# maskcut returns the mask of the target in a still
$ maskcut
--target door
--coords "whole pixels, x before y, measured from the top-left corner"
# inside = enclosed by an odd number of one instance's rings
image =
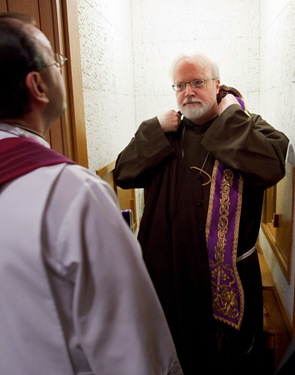
[[[47,138],[52,148],[87,168],[88,162],[86,136],[84,114],[84,108],[81,67],[80,58],[79,37],[77,7],[76,0],[0,0],[0,12],[18,12],[30,15],[36,20],[38,26],[50,41],[54,50],[65,55],[68,59],[62,71],[66,86],[68,102],[65,114],[54,123],[47,135]]]

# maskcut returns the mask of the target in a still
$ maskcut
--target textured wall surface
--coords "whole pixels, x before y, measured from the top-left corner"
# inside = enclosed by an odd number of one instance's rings
[[[222,83],[234,86],[240,90],[244,97],[249,108],[254,112],[258,110],[259,102],[259,75],[260,71],[259,54],[259,0],[253,0],[197,0],[139,0],[132,0],[132,5],[134,66],[136,114],[137,124],[144,119],[152,117],[171,108],[175,108],[175,96],[172,90],[169,72],[171,63],[177,55],[188,50],[194,50],[204,52],[213,57],[219,64]]]
[[[260,85],[260,112],[272,125],[281,130],[288,136],[292,145],[295,145],[295,133],[294,129],[295,119],[295,4],[294,0],[260,0],[260,25],[261,29],[260,36],[261,40]],[[275,282],[278,286],[280,292],[284,299],[291,323],[293,319],[294,287],[295,262],[293,255],[291,274],[291,282],[289,286],[272,251],[261,232],[260,241],[264,250],[265,257],[270,268]],[[294,240],[292,252],[295,252]]]
[[[89,161],[89,169],[94,171],[115,160],[118,152],[130,139],[134,132],[135,121],[133,67],[130,0],[78,0],[78,6],[80,37],[82,72],[86,126]]]

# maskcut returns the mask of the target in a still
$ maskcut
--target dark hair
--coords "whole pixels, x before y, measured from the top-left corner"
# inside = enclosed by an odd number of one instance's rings
[[[29,104],[29,96],[25,81],[27,74],[31,71],[40,71],[45,68],[46,64],[35,42],[23,29],[24,24],[35,24],[34,20],[28,16],[16,13],[0,13],[0,83],[0,118],[5,119],[19,117],[30,111]]]

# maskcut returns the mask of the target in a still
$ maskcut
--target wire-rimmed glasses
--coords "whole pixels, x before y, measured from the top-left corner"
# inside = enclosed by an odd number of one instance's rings
[[[53,63],[49,65],[48,65],[44,68],[47,68],[54,65],[58,68],[61,69],[65,63],[68,59],[63,55],[59,53],[55,53],[54,55],[55,59]]]
[[[186,89],[186,85],[188,84],[190,85],[192,89],[201,88],[204,86],[207,81],[215,80],[218,78],[212,78],[208,79],[196,79],[191,81],[185,82],[174,83],[172,86],[173,90],[179,92],[179,91],[183,91]]]

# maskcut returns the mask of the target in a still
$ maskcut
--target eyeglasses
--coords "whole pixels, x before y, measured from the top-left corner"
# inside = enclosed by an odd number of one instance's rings
[[[62,67],[68,59],[66,57],[59,53],[55,53],[54,55],[55,57],[55,61],[51,64],[46,66],[45,68],[47,68],[54,65],[58,68],[61,69]]]
[[[179,92],[179,91],[183,91],[186,89],[186,85],[188,84],[190,85],[192,89],[201,88],[204,86],[207,81],[215,80],[218,78],[213,78],[209,79],[196,79],[191,81],[185,82],[174,83],[172,86],[173,90]]]

